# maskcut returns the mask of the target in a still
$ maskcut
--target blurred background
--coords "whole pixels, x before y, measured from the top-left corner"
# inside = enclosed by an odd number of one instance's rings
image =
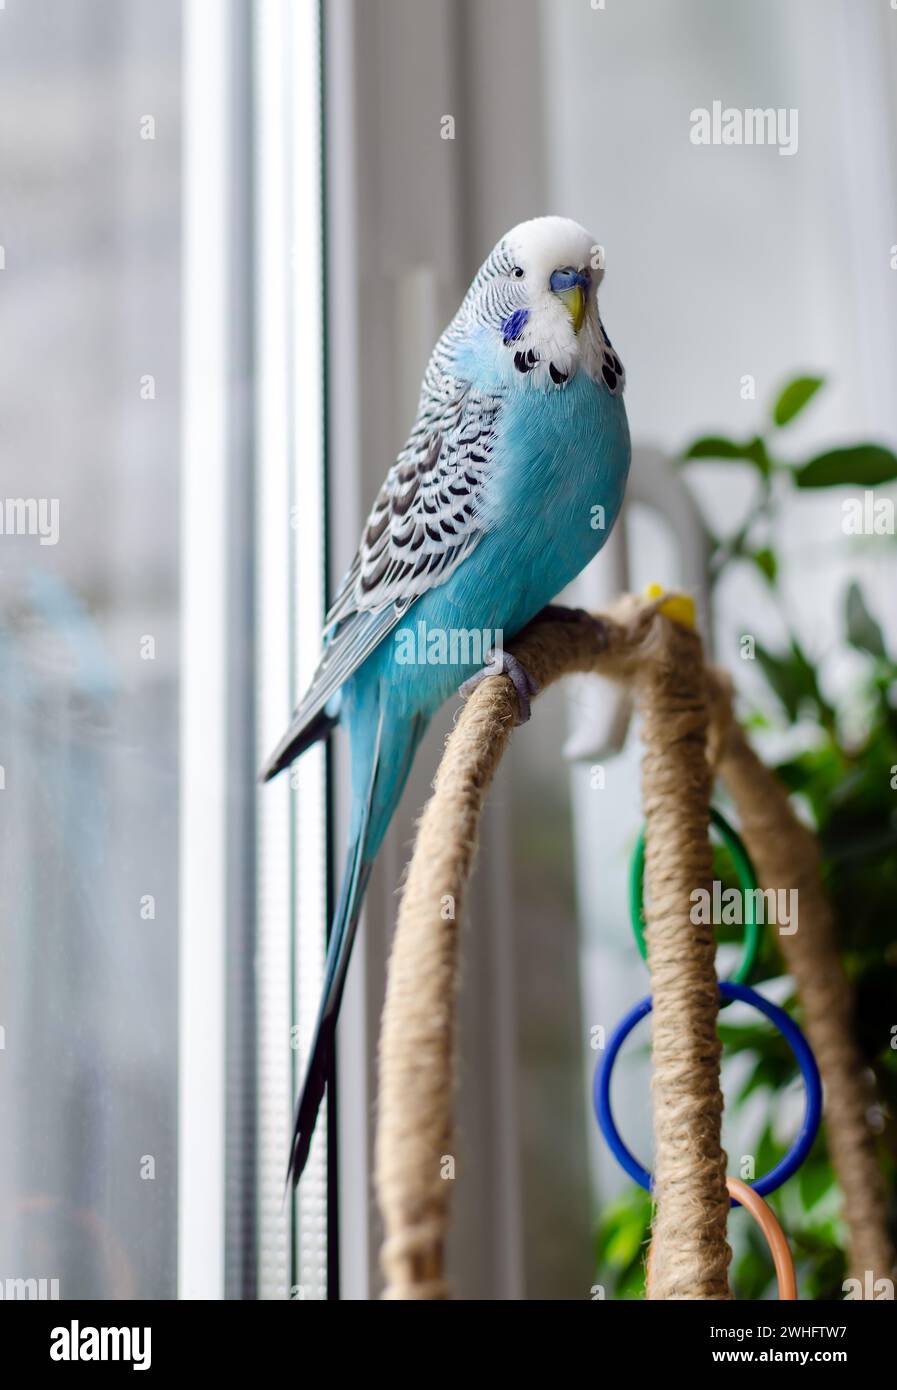
[[[374,1298],[379,1234],[370,1191],[375,1044],[397,883],[452,713],[434,720],[372,881],[341,1023],[336,1094],[293,1211],[280,1204],[293,1097],[318,994],[325,924],[346,818],[344,748],[304,758],[296,777],[256,792],[254,776],[313,667],[325,599],[351,559],[366,512],[412,421],[426,356],[484,256],[509,226],[545,211],[577,218],[606,250],[601,312],[624,363],[636,468],[622,526],[571,598],[599,605],[625,586],[688,584],[697,593],[707,644],[733,675],[756,738],[821,832],[869,1065],[879,1081],[881,1158],[893,1178],[897,1084],[894,1066],[897,706],[897,488],[897,11],[884,0],[757,0],[747,8],[693,0],[226,0],[9,0],[0,10],[0,229],[5,405],[0,592],[4,885],[0,931],[0,1278],[59,1278],[62,1298]],[[640,824],[637,729],[612,695],[587,683],[549,692],[504,763],[490,803],[465,932],[458,1154],[451,1261],[457,1295],[480,1300],[640,1296],[646,1204],[602,1148],[591,1112],[594,1028],[609,1029],[648,986],[627,922],[626,867]],[[766,1169],[795,1134],[801,1103],[790,1060],[772,1036],[732,1009],[726,1016],[725,1147]],[[841,1297],[843,1232],[823,1144],[779,1199],[805,1297]],[[789,111],[798,148],[692,143],[693,112],[714,105]],[[647,1028],[627,1048],[614,1098],[629,1147],[651,1163]],[[769,1297],[772,1269],[733,1216],[733,1281],[740,1297]],[[765,993],[797,1009],[770,938],[758,973]],[[41,501],[58,509],[55,544],[24,523]],[[848,502],[884,521],[850,527]]]

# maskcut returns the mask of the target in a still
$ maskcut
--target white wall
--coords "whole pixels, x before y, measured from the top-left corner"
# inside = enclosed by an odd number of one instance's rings
[[[627,399],[634,437],[674,451],[703,429],[753,433],[778,385],[795,370],[821,371],[833,384],[787,435],[787,457],[860,436],[897,439],[897,333],[897,273],[890,268],[890,248],[897,240],[894,79],[897,69],[897,13],[875,0],[757,0],[749,6],[720,5],[712,0],[610,0],[602,11],[581,0],[541,0],[550,205],[581,219],[607,248],[608,270],[603,290],[607,324],[628,370]],[[839,498],[824,494],[781,509],[777,539],[799,570],[792,592],[813,639],[824,640],[845,574],[844,563],[833,564],[828,541],[841,543]],[[690,112],[718,99],[726,106],[798,108],[799,148],[791,158],[769,147],[700,147],[690,143]],[[723,530],[745,499],[745,479],[726,481],[716,469],[716,485],[701,489],[711,517]],[[756,377],[758,401],[742,401],[739,386],[745,373]],[[885,604],[887,575],[875,579],[879,602]]]

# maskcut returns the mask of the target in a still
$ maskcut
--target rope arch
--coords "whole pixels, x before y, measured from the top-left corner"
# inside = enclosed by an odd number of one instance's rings
[[[655,1017],[653,1106],[656,1148],[650,1299],[731,1299],[728,1276],[726,1157],[721,1148],[720,1046],[716,1027],[718,1000],[712,927],[691,923],[690,893],[710,884],[709,802],[714,765],[729,786],[741,816],[743,835],[765,886],[796,884],[801,892],[801,930],[781,943],[804,1005],[806,1030],[826,1086],[828,1127],[834,1167],[843,1190],[852,1270],[889,1276],[895,1257],[887,1235],[885,1194],[866,1117],[859,1052],[849,1033],[850,995],[837,950],[833,919],[819,882],[819,860],[814,838],[796,821],[784,790],[753,753],[734,721],[728,679],[705,666],[700,641],[689,625],[688,599],[660,595],[644,601],[628,597],[592,625],[544,621],[525,630],[512,649],[542,688],[573,672],[594,672],[632,685],[640,706],[645,750],[641,777],[646,820],[646,866],[650,897],[647,938]],[[422,815],[400,905],[390,959],[380,1038],[375,1183],[384,1229],[381,1259],[388,1300],[436,1300],[450,1297],[444,1256],[451,1186],[443,1177],[444,1158],[451,1152],[460,923],[484,799],[512,732],[518,704],[509,678],[482,681],[462,710],[448,739],[431,798]]]

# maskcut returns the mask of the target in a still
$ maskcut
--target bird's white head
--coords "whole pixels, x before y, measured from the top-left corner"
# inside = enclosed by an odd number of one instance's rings
[[[475,277],[460,313],[467,327],[483,329],[500,371],[509,381],[539,389],[561,389],[580,369],[614,393],[623,390],[624,369],[604,330],[598,313],[597,289],[604,275],[602,250],[593,236],[575,221],[557,216],[544,216],[517,225],[499,241]]]

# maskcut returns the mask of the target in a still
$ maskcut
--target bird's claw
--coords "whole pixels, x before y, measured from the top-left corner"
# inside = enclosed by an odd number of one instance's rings
[[[506,675],[513,682],[518,701],[518,714],[517,725],[525,723],[531,718],[531,698],[539,693],[540,686],[521,662],[509,652],[503,650],[498,661],[493,658],[492,663],[488,665],[468,679],[459,687],[459,694],[467,700],[483,680],[496,675]]]

